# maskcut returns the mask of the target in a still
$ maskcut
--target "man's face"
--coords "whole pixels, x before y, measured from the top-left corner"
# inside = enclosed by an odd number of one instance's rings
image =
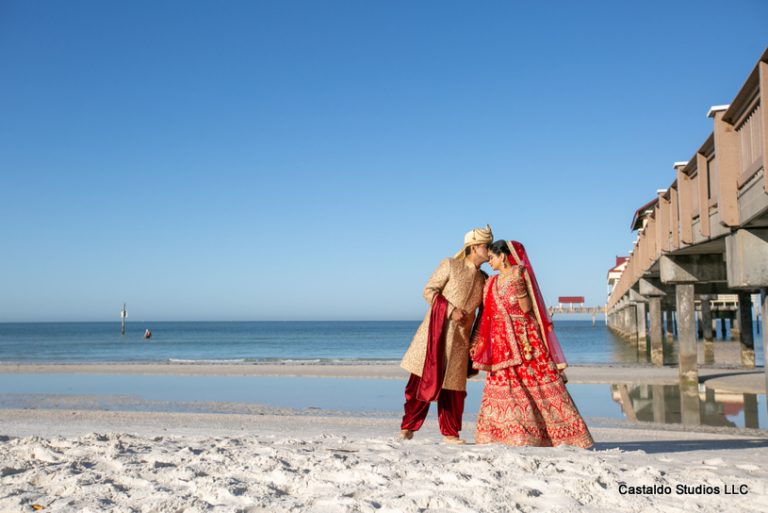
[[[482,263],[488,262],[489,258],[489,252],[487,244],[480,244],[473,246],[475,253]]]

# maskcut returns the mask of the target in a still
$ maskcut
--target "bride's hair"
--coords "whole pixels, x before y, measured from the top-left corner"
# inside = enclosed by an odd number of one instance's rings
[[[500,255],[509,256],[511,253],[508,246],[506,241],[502,240],[498,240],[494,242],[488,247],[490,252],[496,255]]]

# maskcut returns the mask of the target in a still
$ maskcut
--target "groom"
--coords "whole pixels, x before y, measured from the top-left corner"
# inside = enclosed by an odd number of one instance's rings
[[[438,420],[441,433],[447,443],[465,443],[459,437],[466,394],[467,369],[470,334],[477,309],[482,304],[482,293],[487,275],[478,268],[489,259],[488,246],[493,240],[491,229],[487,224],[484,229],[476,228],[465,234],[463,249],[452,258],[444,259],[428,281],[422,294],[431,307],[417,331],[401,363],[401,367],[410,372],[411,376],[405,388],[405,413],[402,420],[400,437],[407,440],[421,427],[427,415],[431,401],[438,401]]]

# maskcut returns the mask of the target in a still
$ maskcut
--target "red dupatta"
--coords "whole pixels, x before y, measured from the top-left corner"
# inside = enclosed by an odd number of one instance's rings
[[[441,391],[446,368],[445,359],[445,342],[447,327],[447,315],[448,300],[438,292],[433,299],[428,329],[427,350],[421,378],[417,392],[417,398],[421,401],[428,402],[437,400]]]
[[[549,316],[532,267],[523,245],[516,241],[509,241],[507,244],[510,250],[509,262],[514,265],[523,265],[525,269],[526,283],[542,339],[546,344],[552,359],[559,369],[567,368],[567,363],[552,322]],[[488,371],[492,370],[493,360],[493,345],[491,341],[491,320],[499,308],[503,309],[503,305],[497,305],[493,297],[493,284],[491,282],[483,302],[484,309],[474,344],[473,362],[475,368]],[[517,360],[511,364],[519,364],[519,355],[515,355],[512,359]]]
[[[510,259],[510,263],[524,266],[527,272],[527,278],[526,282],[533,305],[533,310],[536,315],[539,327],[542,332],[543,339],[546,343],[551,357],[559,369],[563,369],[567,367],[567,363],[562,348],[547,310],[534,272],[526,251],[522,243],[515,241],[508,241],[507,244],[511,252]]]

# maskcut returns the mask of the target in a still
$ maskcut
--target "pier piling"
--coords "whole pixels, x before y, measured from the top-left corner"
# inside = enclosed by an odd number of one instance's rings
[[[758,403],[756,394],[746,393],[743,394],[744,408],[744,414],[745,428],[759,429]]]
[[[701,321],[702,335],[704,350],[704,364],[712,364],[715,362],[714,353],[714,345],[713,328],[711,306],[710,300],[713,298],[709,295],[700,295]]]
[[[647,301],[639,301],[636,303],[637,321],[637,338],[638,354],[645,358],[647,354],[647,318],[646,313],[647,305]]]
[[[650,298],[649,302],[650,308],[650,322],[651,360],[653,365],[659,367],[663,365],[663,333],[662,322],[661,297],[657,296]]]
[[[678,283],[676,286],[676,294],[677,308],[679,323],[679,332],[678,336],[679,346],[679,371],[681,383],[698,385],[698,373],[697,352],[695,332],[695,318],[694,289],[693,283]]]
[[[668,309],[665,313],[666,327],[666,337],[668,341],[672,341],[674,338],[673,315],[673,311]]]
[[[728,314],[731,321],[731,329],[730,336],[731,340],[740,340],[741,334],[741,321],[740,317],[741,315],[739,311]]]
[[[741,349],[741,362],[743,367],[755,368],[755,358],[752,314],[752,309],[751,292],[739,292],[739,309],[736,316],[739,320],[739,324],[742,328],[739,334],[739,338]]]
[[[701,402],[697,384],[681,382],[680,387],[681,420],[684,425],[696,426],[701,425]]]
[[[663,334],[662,311],[662,299],[666,294],[665,289],[657,279],[641,278],[639,282],[640,295],[647,299],[648,303],[648,310],[650,333],[649,331],[651,362],[654,366],[663,366]]]
[[[766,343],[766,339],[768,336],[768,288],[763,288],[761,291],[761,300],[762,306],[761,310],[762,322],[763,354],[764,356],[764,367],[766,370],[766,389],[768,392],[768,343]]]
[[[652,398],[653,420],[657,423],[666,423],[666,411],[665,390],[664,385],[652,385]]]

